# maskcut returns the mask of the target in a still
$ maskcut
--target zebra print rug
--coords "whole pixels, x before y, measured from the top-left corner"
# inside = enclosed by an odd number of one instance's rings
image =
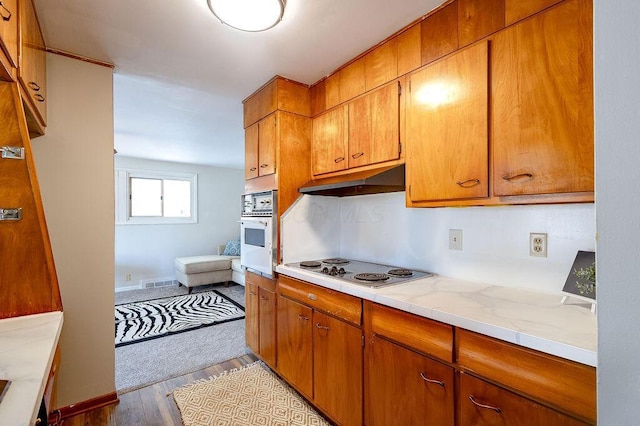
[[[212,325],[245,318],[243,308],[217,291],[203,292],[119,305],[115,307],[115,346],[117,347],[174,334]]]

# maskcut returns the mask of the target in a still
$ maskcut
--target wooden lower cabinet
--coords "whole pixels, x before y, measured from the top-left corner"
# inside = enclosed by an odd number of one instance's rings
[[[506,425],[529,426],[537,426],[584,425],[584,423],[499,387],[482,380],[461,372],[459,376],[458,397],[458,426]]]
[[[453,368],[412,351],[378,336],[373,336],[367,343],[367,364],[366,395],[367,425],[425,425],[441,426],[454,425],[454,372]]]
[[[247,272],[246,276],[245,293],[245,333],[246,343],[249,348],[272,368],[276,367],[277,360],[276,355],[276,296],[274,291],[273,291],[258,284],[263,281],[268,287],[272,281],[254,274]]]
[[[255,353],[259,353],[259,326],[260,328],[259,319],[259,289],[257,285],[247,282],[245,286],[245,333],[246,345]]]

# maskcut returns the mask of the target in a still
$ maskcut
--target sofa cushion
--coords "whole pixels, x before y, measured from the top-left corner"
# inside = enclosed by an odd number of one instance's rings
[[[207,255],[201,256],[180,257],[175,259],[174,264],[176,270],[185,274],[190,274],[231,269],[231,259],[225,256],[211,255]]]
[[[223,251],[222,255],[229,256],[239,256],[240,254],[240,250],[241,244],[239,239],[234,241],[234,240],[227,241],[224,251]]]

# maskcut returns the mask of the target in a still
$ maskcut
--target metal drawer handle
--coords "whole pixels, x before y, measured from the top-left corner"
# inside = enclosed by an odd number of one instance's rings
[[[308,299],[315,301],[317,300],[317,296],[313,293],[308,293],[307,295]]]
[[[457,181],[456,184],[463,188],[470,188],[472,187],[480,184],[480,180],[478,179],[468,179],[470,180],[461,181]]]
[[[3,10],[4,12],[8,13],[8,15],[4,13],[0,13],[0,15],[2,18],[2,20],[7,22],[11,20],[12,15],[11,11],[6,8],[3,3],[3,2],[0,1],[0,6]]]
[[[364,155],[364,152],[359,152],[352,155],[353,160],[354,159],[358,158]]]
[[[473,395],[470,395],[469,398],[472,403],[477,406],[481,408],[488,409],[493,411],[499,414],[501,414],[502,410],[500,408],[480,403],[475,400]]]
[[[424,372],[421,372],[420,375],[422,379],[428,383],[431,383],[436,384],[440,386],[445,387],[445,383],[444,382],[433,379],[430,379],[425,376]]]
[[[327,326],[323,326],[319,323],[317,323],[316,326],[319,329],[323,329],[328,331],[329,329],[329,327]]]
[[[268,302],[269,298],[264,296],[260,296],[261,301],[262,300],[267,300]]]
[[[333,160],[335,161],[333,162],[337,163],[341,162],[345,160],[345,157],[339,157]]]
[[[268,167],[268,164],[265,163],[260,165],[261,168],[265,168]]]
[[[252,167],[251,169],[250,167],[250,171],[254,171],[258,169],[256,167]]]
[[[534,176],[530,173],[519,173],[521,174],[511,175],[513,176],[504,175],[502,178],[505,180],[510,181],[516,179],[522,178],[524,177],[531,178]]]
[[[45,100],[44,96],[42,96],[42,95],[38,93],[39,94],[35,94],[34,97],[38,102],[44,102]]]
[[[309,317],[305,316],[303,316],[303,315],[299,313],[298,315],[298,319],[301,320],[305,320],[305,321],[309,320]]]
[[[253,291],[250,291],[250,294],[255,296],[256,294],[257,296],[257,293]]]
[[[35,91],[39,91],[40,89],[40,87],[36,82],[32,81],[28,83],[29,88],[30,88]]]

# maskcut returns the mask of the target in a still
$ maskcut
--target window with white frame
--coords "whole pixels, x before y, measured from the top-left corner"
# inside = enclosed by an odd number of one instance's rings
[[[164,224],[197,223],[197,174],[193,173],[170,172],[124,169],[117,169],[115,174],[116,180],[116,224]]]

